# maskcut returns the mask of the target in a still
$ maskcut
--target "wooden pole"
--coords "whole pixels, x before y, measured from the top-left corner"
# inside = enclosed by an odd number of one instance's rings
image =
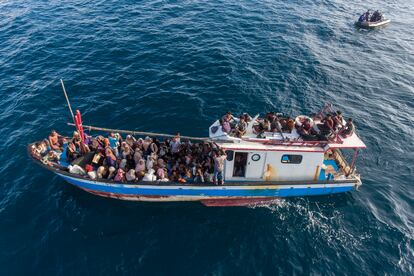
[[[66,91],[63,80],[61,78],[60,80],[64,94],[69,108],[72,118],[74,123],[76,123],[74,114],[72,110],[70,102],[67,94]]]
[[[351,164],[349,168],[349,171],[346,176],[350,175],[354,170],[355,169],[355,165],[358,153],[358,149],[356,148],[355,147],[354,153]]]
[[[104,128],[86,125],[83,125],[84,129],[86,128],[92,130],[107,132],[121,133],[133,135],[152,136],[163,137],[172,138],[177,136],[175,135],[149,132],[135,131],[118,129],[114,129]],[[202,137],[180,136],[180,138],[192,140],[209,141],[210,139],[211,138],[203,137]],[[72,123],[68,123],[68,125],[72,126],[76,125]]]

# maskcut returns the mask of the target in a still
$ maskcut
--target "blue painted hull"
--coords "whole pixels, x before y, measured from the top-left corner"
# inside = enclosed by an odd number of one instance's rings
[[[163,185],[162,183],[158,185],[136,185],[117,183],[107,183],[78,178],[65,175],[58,174],[71,184],[88,192],[101,196],[125,200],[144,201],[200,201],[202,202],[211,200],[218,201],[238,200],[242,199],[246,201],[250,200],[255,201],[262,199],[268,200],[283,197],[324,195],[340,193],[351,191],[356,185],[354,182],[333,184],[321,183],[316,184],[274,185],[249,185],[207,186],[173,185]]]

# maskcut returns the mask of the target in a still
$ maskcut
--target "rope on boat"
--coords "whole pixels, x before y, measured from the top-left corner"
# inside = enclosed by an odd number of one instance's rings
[[[148,132],[136,131],[126,130],[116,129],[104,128],[86,125],[83,125],[83,127],[92,130],[107,132],[121,133],[133,135],[151,136],[162,137],[166,137],[171,138],[176,137],[176,135]],[[198,137],[184,136],[180,135],[180,138],[185,139],[192,140],[207,141],[211,141],[210,138],[206,137]],[[71,123],[67,123],[67,125],[72,126],[76,126],[75,124]]]

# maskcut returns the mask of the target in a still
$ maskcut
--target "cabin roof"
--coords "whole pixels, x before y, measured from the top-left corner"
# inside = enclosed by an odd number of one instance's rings
[[[333,149],[336,148],[342,149],[347,148],[366,148],[366,147],[365,143],[361,140],[355,132],[350,136],[345,138],[342,138],[341,136],[342,143],[337,143],[331,142],[327,144],[326,149],[333,148]]]

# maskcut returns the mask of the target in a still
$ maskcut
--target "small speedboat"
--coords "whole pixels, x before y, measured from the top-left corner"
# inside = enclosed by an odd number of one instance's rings
[[[358,20],[355,24],[359,27],[364,28],[374,28],[386,25],[392,21],[389,19],[384,19],[374,22],[365,21],[359,22]]]
[[[386,19],[382,13],[378,10],[372,12],[372,10],[369,10],[360,15],[359,19],[355,22],[356,26],[363,28],[374,28],[387,25],[391,21],[390,19]]]

